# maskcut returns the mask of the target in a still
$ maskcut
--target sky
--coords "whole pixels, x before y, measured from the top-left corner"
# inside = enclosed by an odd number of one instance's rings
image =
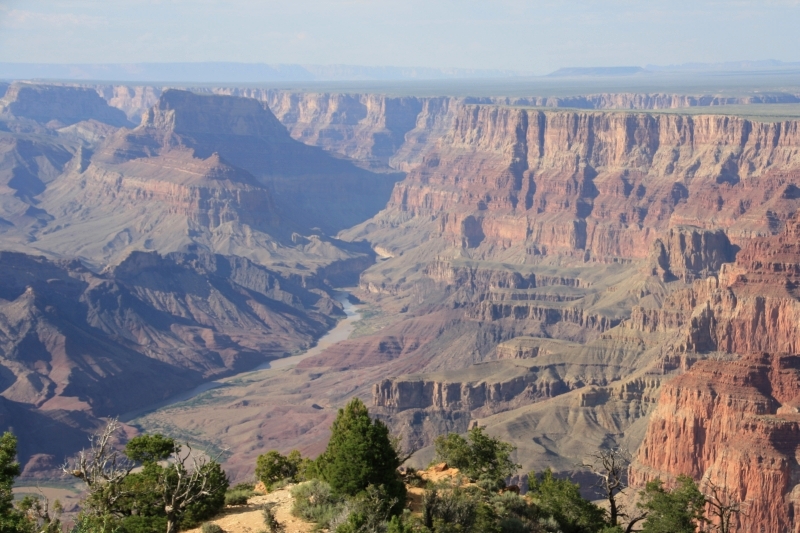
[[[800,0],[572,0],[550,1],[498,0],[31,0],[0,0],[0,62],[43,63],[117,63],[222,61],[280,64],[327,64],[516,70],[543,74],[562,67],[613,66],[772,59],[800,62]]]

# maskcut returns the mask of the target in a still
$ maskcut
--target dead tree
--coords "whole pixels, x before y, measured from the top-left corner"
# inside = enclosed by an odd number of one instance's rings
[[[627,470],[631,460],[631,456],[627,451],[620,448],[614,448],[607,450],[602,450],[590,455],[591,460],[580,465],[594,474],[597,480],[594,486],[603,492],[605,498],[609,504],[609,522],[611,526],[618,526],[620,518],[626,518],[627,516],[618,500],[618,496],[627,489]]]
[[[627,472],[633,458],[627,449],[618,447],[606,450],[602,450],[590,455],[590,460],[580,465],[594,474],[597,479],[594,487],[602,491],[609,505],[609,522],[611,526],[621,525],[620,520],[628,521],[624,533],[631,533],[636,531],[635,526],[647,517],[647,512],[631,505],[632,510],[628,511],[625,506],[619,500],[619,496],[624,494],[628,487],[627,480]]]
[[[716,524],[712,522],[712,527],[721,533],[730,533],[733,516],[742,513],[742,504],[727,488],[719,486],[708,479],[705,479],[703,484],[705,485],[706,504],[712,517],[716,518]]]
[[[208,461],[203,458],[199,458],[194,455],[190,446],[186,444],[187,451],[184,456],[179,449],[173,454],[168,465],[161,471],[158,482],[159,495],[167,518],[167,528],[166,533],[175,533],[178,529],[179,523],[187,508],[196,502],[212,496],[221,490],[225,490],[228,485],[227,479],[216,461]]]
[[[104,515],[113,513],[116,503],[127,494],[122,487],[124,481],[136,465],[114,447],[114,438],[121,428],[117,418],[111,418],[103,430],[89,437],[90,447],[80,451],[76,458],[62,465],[62,471],[66,474],[81,479],[86,483],[89,494],[86,500],[87,510],[93,514]]]

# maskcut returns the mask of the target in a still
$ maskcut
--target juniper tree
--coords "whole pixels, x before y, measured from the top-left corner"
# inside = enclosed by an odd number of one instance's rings
[[[337,417],[332,426],[332,433],[326,451],[316,460],[315,470],[322,479],[329,483],[334,493],[341,495],[354,496],[366,490],[368,486],[383,487],[387,497],[397,501],[392,511],[396,513],[401,512],[406,500],[406,489],[397,472],[401,460],[391,438],[388,428],[382,421],[370,419],[367,408],[360,399],[355,398],[349,402],[345,408],[339,410]]]

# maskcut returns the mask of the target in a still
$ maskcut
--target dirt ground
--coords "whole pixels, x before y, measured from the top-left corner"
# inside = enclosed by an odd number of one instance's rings
[[[292,499],[289,488],[278,490],[266,495],[259,495],[249,498],[247,506],[228,507],[223,514],[210,521],[218,525],[227,533],[257,533],[266,531],[261,507],[266,503],[272,502],[277,504],[273,509],[279,523],[285,526],[286,533],[305,533],[314,531],[314,525],[291,515]],[[188,531],[188,533],[200,533],[200,528]]]

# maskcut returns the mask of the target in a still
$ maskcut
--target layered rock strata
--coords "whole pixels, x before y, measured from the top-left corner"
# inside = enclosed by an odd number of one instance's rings
[[[800,219],[794,217],[780,235],[753,239],[742,248],[733,264],[725,265],[717,281],[697,282],[684,301],[693,311],[684,314],[682,325],[686,331],[682,348],[690,352],[719,352],[731,355],[697,362],[688,372],[664,386],[631,472],[631,480],[638,485],[656,477],[669,480],[680,474],[690,475],[705,485],[714,484],[724,488],[730,501],[742,503],[743,512],[735,516],[737,531],[761,530],[770,532],[797,531],[797,456],[800,431],[798,388],[800,384],[800,366],[795,355],[800,303],[796,289],[800,267]]]

